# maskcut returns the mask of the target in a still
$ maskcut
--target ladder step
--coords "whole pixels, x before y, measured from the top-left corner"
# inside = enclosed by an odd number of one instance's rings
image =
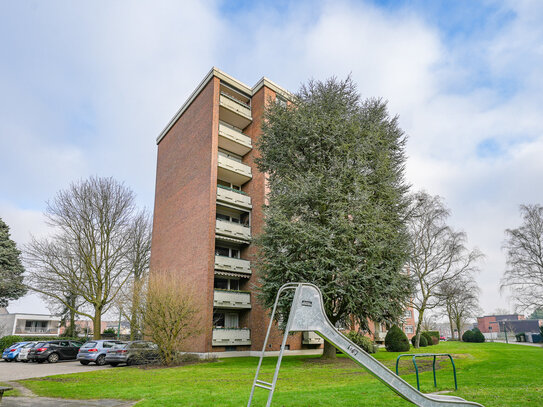
[[[259,387],[267,390],[272,391],[272,387],[270,387],[263,385],[259,384],[255,384],[256,387]]]
[[[256,382],[262,384],[270,386],[272,386],[272,383],[264,382],[266,381],[256,380]]]

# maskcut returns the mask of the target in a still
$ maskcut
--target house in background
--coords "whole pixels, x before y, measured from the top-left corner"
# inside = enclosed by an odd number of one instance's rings
[[[0,311],[0,337],[8,335],[29,336],[49,336],[54,337],[59,335],[60,331],[60,317],[43,314],[35,314],[9,313],[4,307]]]
[[[477,328],[483,333],[487,339],[500,339],[504,338],[506,330],[510,334],[517,334],[522,333],[529,334],[540,334],[540,328],[543,324],[543,320],[533,319],[526,319],[523,315],[515,314],[508,314],[506,315],[495,315],[479,317],[477,319]],[[527,336],[531,338],[531,335]]]

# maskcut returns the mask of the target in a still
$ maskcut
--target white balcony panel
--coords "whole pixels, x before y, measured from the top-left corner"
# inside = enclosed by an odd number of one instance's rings
[[[221,120],[234,126],[238,128],[243,129],[249,125],[252,120],[250,107],[241,102],[239,102],[223,94],[220,95],[219,112],[220,121]]]
[[[251,309],[250,293],[248,292],[231,291],[225,290],[214,290],[214,307],[229,309]]]
[[[230,189],[219,187],[217,189],[217,201],[222,202],[240,207],[247,209],[252,209],[251,197],[247,195],[241,193]]]
[[[225,181],[229,182],[235,185],[242,185],[252,179],[252,172],[251,167],[247,165],[237,161],[225,156],[219,155],[218,158],[218,178]]]
[[[241,240],[249,242],[251,239],[251,231],[249,227],[236,223],[220,219],[216,219],[216,234]]]
[[[251,344],[250,334],[250,330],[245,328],[243,329],[233,329],[225,328],[223,329],[213,329],[212,338],[212,346],[224,346],[247,345]]]
[[[251,275],[251,270],[250,261],[241,259],[228,257],[224,256],[220,256],[216,255],[215,258],[215,270],[229,271],[234,272],[247,274]]]
[[[314,345],[324,344],[324,339],[314,332],[303,332],[302,338],[302,342],[303,344]]]
[[[243,156],[249,152],[252,148],[251,138],[240,131],[226,124],[220,122],[219,125],[219,140],[218,138],[219,147],[228,151],[230,151],[241,156]]]

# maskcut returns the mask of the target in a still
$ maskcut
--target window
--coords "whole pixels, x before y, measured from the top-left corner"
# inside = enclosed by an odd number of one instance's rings
[[[242,162],[242,158],[236,154],[227,151],[219,148],[218,155],[224,157],[228,158],[241,163]]]
[[[404,329],[404,330],[406,334],[410,334],[414,333],[413,326],[409,325],[406,325]]]
[[[281,106],[284,107],[288,106],[287,105],[287,103],[286,99],[278,95],[276,97],[276,103]]]
[[[228,282],[229,280],[221,278],[215,278],[214,283],[214,288],[219,289],[228,289]]]
[[[411,318],[412,316],[412,311],[408,309],[408,310],[405,311],[404,317],[407,318]]]
[[[213,315],[213,327],[216,328],[224,328],[225,324],[225,316],[224,312],[214,312]]]
[[[214,289],[233,290],[239,290],[239,280],[235,279],[215,278],[214,283]]]
[[[230,216],[224,214],[218,213],[216,213],[216,219],[224,220],[226,221],[230,221]]]
[[[236,258],[240,258],[240,250],[238,249],[230,248],[223,246],[216,246],[215,249],[215,255],[220,256]]]

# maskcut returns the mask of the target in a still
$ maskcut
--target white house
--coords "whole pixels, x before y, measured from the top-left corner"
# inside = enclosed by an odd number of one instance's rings
[[[0,308],[0,337],[8,335],[29,336],[58,336],[60,332],[60,317],[42,314],[34,314],[8,313],[5,308]]]

